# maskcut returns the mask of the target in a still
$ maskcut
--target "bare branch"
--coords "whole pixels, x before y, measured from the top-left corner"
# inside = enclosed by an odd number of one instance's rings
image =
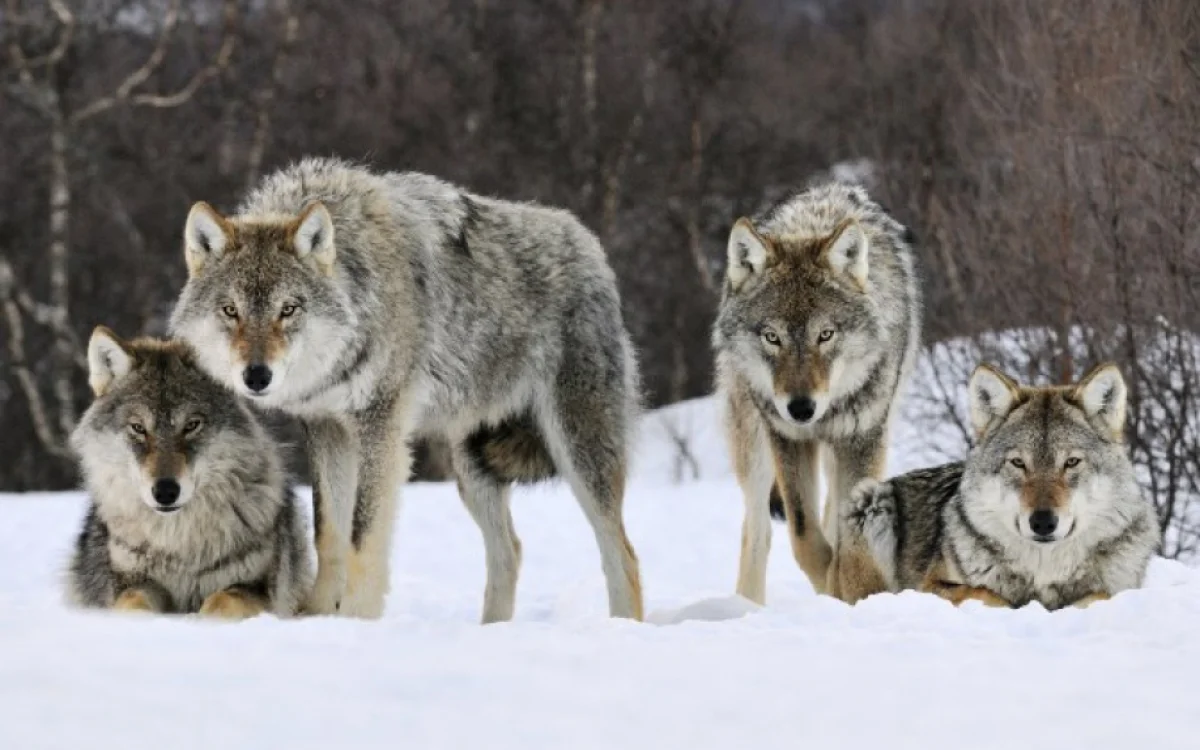
[[[25,397],[35,434],[45,450],[56,457],[65,458],[71,456],[65,440],[69,430],[56,435],[44,401],[37,386],[37,381],[30,368],[25,347],[25,334],[21,310],[14,296],[16,281],[12,267],[6,260],[0,259],[0,305],[8,332],[8,343],[9,365],[15,376],[21,391]],[[64,425],[59,419],[59,430]]]

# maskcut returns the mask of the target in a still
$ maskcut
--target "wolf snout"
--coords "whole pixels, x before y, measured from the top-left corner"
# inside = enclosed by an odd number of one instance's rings
[[[806,423],[812,419],[816,412],[816,402],[809,396],[792,397],[787,404],[787,410],[791,418],[801,423]]]
[[[1058,526],[1058,517],[1053,511],[1046,509],[1040,509],[1034,511],[1029,518],[1029,526],[1038,541],[1050,541]]]
[[[174,509],[171,507],[179,499],[181,492],[181,487],[178,481],[173,478],[160,478],[155,481],[151,490],[152,497],[161,509]]]
[[[260,393],[266,389],[270,384],[272,379],[272,371],[266,364],[251,364],[244,369],[243,374],[243,382],[253,393]]]

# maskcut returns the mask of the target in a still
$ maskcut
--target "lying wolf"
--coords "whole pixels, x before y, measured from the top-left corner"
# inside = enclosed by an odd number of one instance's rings
[[[125,342],[102,326],[94,332],[89,345],[90,382],[96,398],[72,435],[72,446],[79,456],[91,501],[69,570],[69,597],[81,606],[242,618],[268,611],[280,616],[295,615],[312,581],[308,534],[288,491],[279,450],[244,404],[199,369],[189,349],[180,343],[148,339]]]
[[[964,462],[915,471],[878,484],[868,480],[858,487],[843,514],[837,594],[850,603],[876,592],[914,589],[936,593],[956,603],[975,598],[992,605],[1019,607],[1036,600],[1048,609],[1085,605],[1141,585],[1149,560],[1160,544],[1160,531],[1154,508],[1140,493],[1124,440],[1126,389],[1121,373],[1112,365],[1098,366],[1075,385],[1063,387],[1023,387],[991,367],[982,364],[970,380],[971,417],[979,442]]]

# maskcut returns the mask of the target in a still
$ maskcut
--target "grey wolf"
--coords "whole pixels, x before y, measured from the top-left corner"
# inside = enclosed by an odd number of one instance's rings
[[[992,605],[1020,607],[1035,600],[1048,609],[1086,605],[1141,585],[1149,560],[1160,544],[1160,531],[1153,506],[1141,494],[1123,437],[1127,390],[1118,368],[1101,364],[1071,386],[1023,387],[989,365],[981,365],[970,380],[970,411],[978,443],[963,462],[911,472],[880,484],[867,479],[844,508],[838,594],[850,603],[876,592],[914,589],[935,593],[957,603],[974,598]]]
[[[123,341],[107,328],[97,327],[88,345],[89,378],[95,397],[71,436],[92,499],[69,566],[69,598],[80,606],[184,614],[193,613],[238,619],[268,612],[285,617],[296,614],[312,580],[308,533],[286,486],[281,453],[248,408],[198,367],[190,350],[182,343],[151,339]]]
[[[306,428],[314,477],[318,570],[311,611],[377,618],[382,612],[388,587],[388,554],[398,486],[410,473],[410,439],[437,436],[452,446],[453,464],[463,502],[482,531],[488,569],[482,621],[508,620],[512,616],[521,551],[509,508],[510,485],[560,475],[569,483],[597,537],[612,615],[641,619],[642,603],[638,562],[625,531],[622,510],[630,439],[639,407],[637,369],[612,270],[596,237],[566,211],[481,197],[428,175],[379,172],[331,159],[308,159],[266,178],[229,218],[202,202],[193,206],[185,228],[185,255],[190,276],[172,316],[171,329],[195,347],[201,364],[222,382],[257,405],[296,415]]]
[[[795,558],[817,591],[826,591],[836,543],[838,503],[864,477],[880,478],[885,469],[888,428],[897,397],[912,367],[919,344],[921,304],[910,231],[887,214],[861,187],[832,182],[799,193],[752,219],[738,219],[729,237],[727,274],[714,331],[718,392],[725,409],[726,433],[745,506],[737,593],[760,604],[765,601],[766,564],[771,535],[769,499],[773,494],[783,507]],[[823,532],[817,513],[818,463],[824,466],[828,487]]]

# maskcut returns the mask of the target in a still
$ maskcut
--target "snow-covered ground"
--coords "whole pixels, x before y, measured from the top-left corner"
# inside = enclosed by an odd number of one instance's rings
[[[648,416],[627,503],[628,526],[642,563],[650,624],[609,620],[594,539],[570,495],[557,484],[517,491],[514,511],[525,554],[515,623],[477,626],[485,569],[479,533],[448,484],[407,487],[394,546],[392,595],[381,623],[319,618],[284,623],[267,617],[239,624],[82,613],[64,609],[59,592],[60,572],[84,505],[80,494],[0,496],[0,749],[275,748],[687,749],[830,748],[1102,749],[1200,748],[1200,571],[1157,560],[1147,587],[1084,611],[994,610],[971,603],[958,610],[932,597],[913,594],[874,597],[853,608],[813,593],[791,559],[781,528],[772,553],[768,607],[760,610],[733,596],[742,505],[729,471],[712,402],[702,399]],[[676,483],[666,419],[689,434],[702,478]],[[922,441],[901,429],[893,438],[892,471],[920,464]]]

